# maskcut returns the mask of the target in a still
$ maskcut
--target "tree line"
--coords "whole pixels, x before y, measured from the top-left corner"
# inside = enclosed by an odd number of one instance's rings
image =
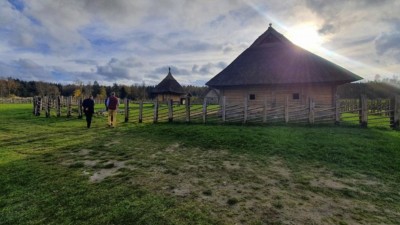
[[[53,83],[41,81],[26,81],[9,77],[7,78],[0,78],[0,97],[16,97],[51,96],[56,96],[60,95],[65,96],[84,97],[92,94],[96,98],[105,98],[111,94],[111,92],[115,92],[119,98],[128,98],[134,100],[146,100],[154,98],[152,92],[156,86],[149,86],[144,83],[140,84],[126,85],[122,85],[115,83],[111,86],[101,85],[96,81],[85,84],[81,81],[77,81],[72,84],[67,84]],[[208,90],[206,86],[201,87],[190,85],[182,85],[183,88],[186,93],[190,93],[193,97],[198,98],[204,96]]]
[[[91,94],[96,98],[105,98],[113,92],[115,92],[119,98],[128,98],[134,100],[144,100],[153,99],[152,91],[154,90],[155,86],[148,86],[144,83],[140,84],[126,85],[122,85],[115,83],[111,86],[100,85],[97,81],[85,84],[81,81],[77,81],[72,84],[68,84],[52,83],[40,81],[25,81],[8,77],[10,78],[0,78],[0,97],[11,97],[56,96],[61,95],[66,96],[83,97]],[[363,83],[351,83],[342,85],[338,87],[337,92],[340,98],[357,98],[361,95],[365,95],[370,99],[385,98],[389,98],[395,95],[400,95],[400,79],[396,76],[390,79],[389,78],[381,79],[376,76],[375,81],[371,81]],[[202,98],[210,88],[204,86],[182,85],[183,88],[186,93],[190,93],[195,98]]]
[[[380,79],[379,75],[375,76],[375,81],[371,81],[363,83],[350,83],[342,85],[338,87],[337,92],[340,98],[346,98],[351,99],[358,98],[362,95],[365,95],[369,99],[380,99],[391,98],[395,95],[400,95],[400,80],[398,76],[394,76],[391,78]]]

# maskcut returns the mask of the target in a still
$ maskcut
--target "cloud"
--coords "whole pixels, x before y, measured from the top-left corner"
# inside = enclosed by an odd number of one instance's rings
[[[136,74],[133,69],[142,67],[144,65],[137,59],[133,57],[128,58],[123,60],[120,60],[116,58],[112,58],[106,65],[101,66],[97,66],[97,70],[96,73],[102,76],[102,78],[108,81],[123,80],[131,80],[137,82],[141,81],[141,75],[136,72]]]
[[[397,62],[400,62],[400,44],[399,46],[400,40],[400,32],[394,32],[392,33],[384,33],[379,36],[375,41],[375,46],[377,54],[381,56],[388,56],[392,58]]]
[[[217,45],[210,43],[205,42],[198,40],[193,39],[191,40],[181,40],[176,43],[175,48],[182,52],[196,52],[200,51],[217,50],[221,48]]]
[[[106,82],[151,82],[158,83],[168,72],[168,66],[172,67],[172,73],[186,83],[206,81],[227,65],[221,62],[231,62],[261,34],[267,29],[268,23],[272,22],[278,31],[286,35],[292,26],[311,23],[317,27],[319,34],[325,38],[324,47],[338,54],[351,58],[350,62],[361,62],[375,66],[381,66],[390,62],[392,66],[389,70],[391,74],[400,71],[398,63],[399,51],[397,44],[399,36],[400,24],[399,20],[400,0],[384,0],[380,1],[368,0],[351,1],[343,0],[334,1],[316,0],[285,1],[279,0],[190,0],[138,1],[124,0],[69,0],[50,0],[32,1],[24,0],[0,1],[0,57],[3,61],[0,65],[0,73],[35,79],[48,79],[66,81],[79,79],[85,82],[95,79]],[[32,60],[30,65],[26,60]],[[39,74],[34,70],[44,72]],[[35,68],[32,62],[37,63]]]
[[[73,60],[69,60],[70,62],[74,62],[78,64],[89,65],[96,65],[98,64],[97,61],[89,59],[77,59]]]
[[[129,72],[128,68],[124,67],[118,59],[114,58],[112,58],[106,65],[102,66],[97,66],[97,73],[101,75],[105,75],[103,76],[110,79],[120,78],[129,78]]]
[[[397,17],[399,8],[398,1],[394,0],[381,0],[383,1],[365,0],[352,1],[342,0],[335,1],[313,0],[305,0],[305,6],[315,14],[322,20],[319,31],[320,35],[326,35],[338,33],[343,30],[346,31],[350,27],[354,26],[354,24],[362,25],[367,24],[379,23],[383,18],[392,16]],[[371,30],[364,30],[364,32],[371,32]],[[385,12],[383,13],[376,13],[378,12]]]
[[[192,66],[192,72],[196,74],[207,75],[211,75],[216,74],[217,71],[219,70],[219,71],[225,68],[228,65],[224,62],[220,62],[215,64],[213,63],[208,63],[204,65],[200,66],[196,64]]]
[[[40,65],[29,59],[17,59],[19,60],[14,60],[9,63],[1,62],[0,63],[0,74],[5,77],[14,77],[25,80],[52,80],[52,76],[50,71],[44,67]]]
[[[134,68],[143,67],[144,64],[136,57],[130,57],[124,60],[125,61],[120,62],[120,65],[128,68]]]
[[[400,18],[396,17],[390,17],[389,19],[385,19],[384,21],[389,27],[386,32],[382,32],[374,41],[376,53],[379,57],[380,56],[385,58],[383,60],[389,63],[399,63],[400,61],[400,30],[399,32],[400,26]],[[379,61],[382,61],[382,57],[381,60]]]
[[[336,27],[332,24],[326,23],[318,30],[318,34],[319,33],[323,35],[331,34],[336,32],[337,29],[338,31],[338,27]]]

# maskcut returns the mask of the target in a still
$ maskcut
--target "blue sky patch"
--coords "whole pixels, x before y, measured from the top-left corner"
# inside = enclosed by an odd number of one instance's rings
[[[8,1],[13,7],[14,8],[19,11],[22,12],[24,10],[25,6],[24,1],[22,0],[8,0]]]

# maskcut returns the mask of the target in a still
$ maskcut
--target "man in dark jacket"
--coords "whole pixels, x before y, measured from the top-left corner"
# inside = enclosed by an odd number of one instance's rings
[[[86,117],[87,124],[87,128],[90,128],[93,114],[94,112],[94,107],[95,103],[94,102],[93,97],[91,94],[88,99],[87,97],[82,103],[82,107]]]
[[[114,92],[112,92],[110,97],[107,99],[108,115],[108,126],[113,128],[116,126],[117,122],[117,112],[119,104],[119,99],[116,97]]]

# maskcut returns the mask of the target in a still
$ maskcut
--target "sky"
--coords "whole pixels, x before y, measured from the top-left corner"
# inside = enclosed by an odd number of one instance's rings
[[[44,81],[65,84],[79,82],[87,84],[96,81],[103,85],[110,85],[114,83],[130,85],[137,84],[156,85],[167,75],[169,66],[175,79],[182,84],[201,86],[227,66],[262,34],[266,31],[270,23],[279,32],[296,44],[351,71],[367,80],[373,80],[379,75],[381,79],[400,75],[400,0],[243,0],[35,0],[0,0],[0,77],[10,77],[26,80]]]

